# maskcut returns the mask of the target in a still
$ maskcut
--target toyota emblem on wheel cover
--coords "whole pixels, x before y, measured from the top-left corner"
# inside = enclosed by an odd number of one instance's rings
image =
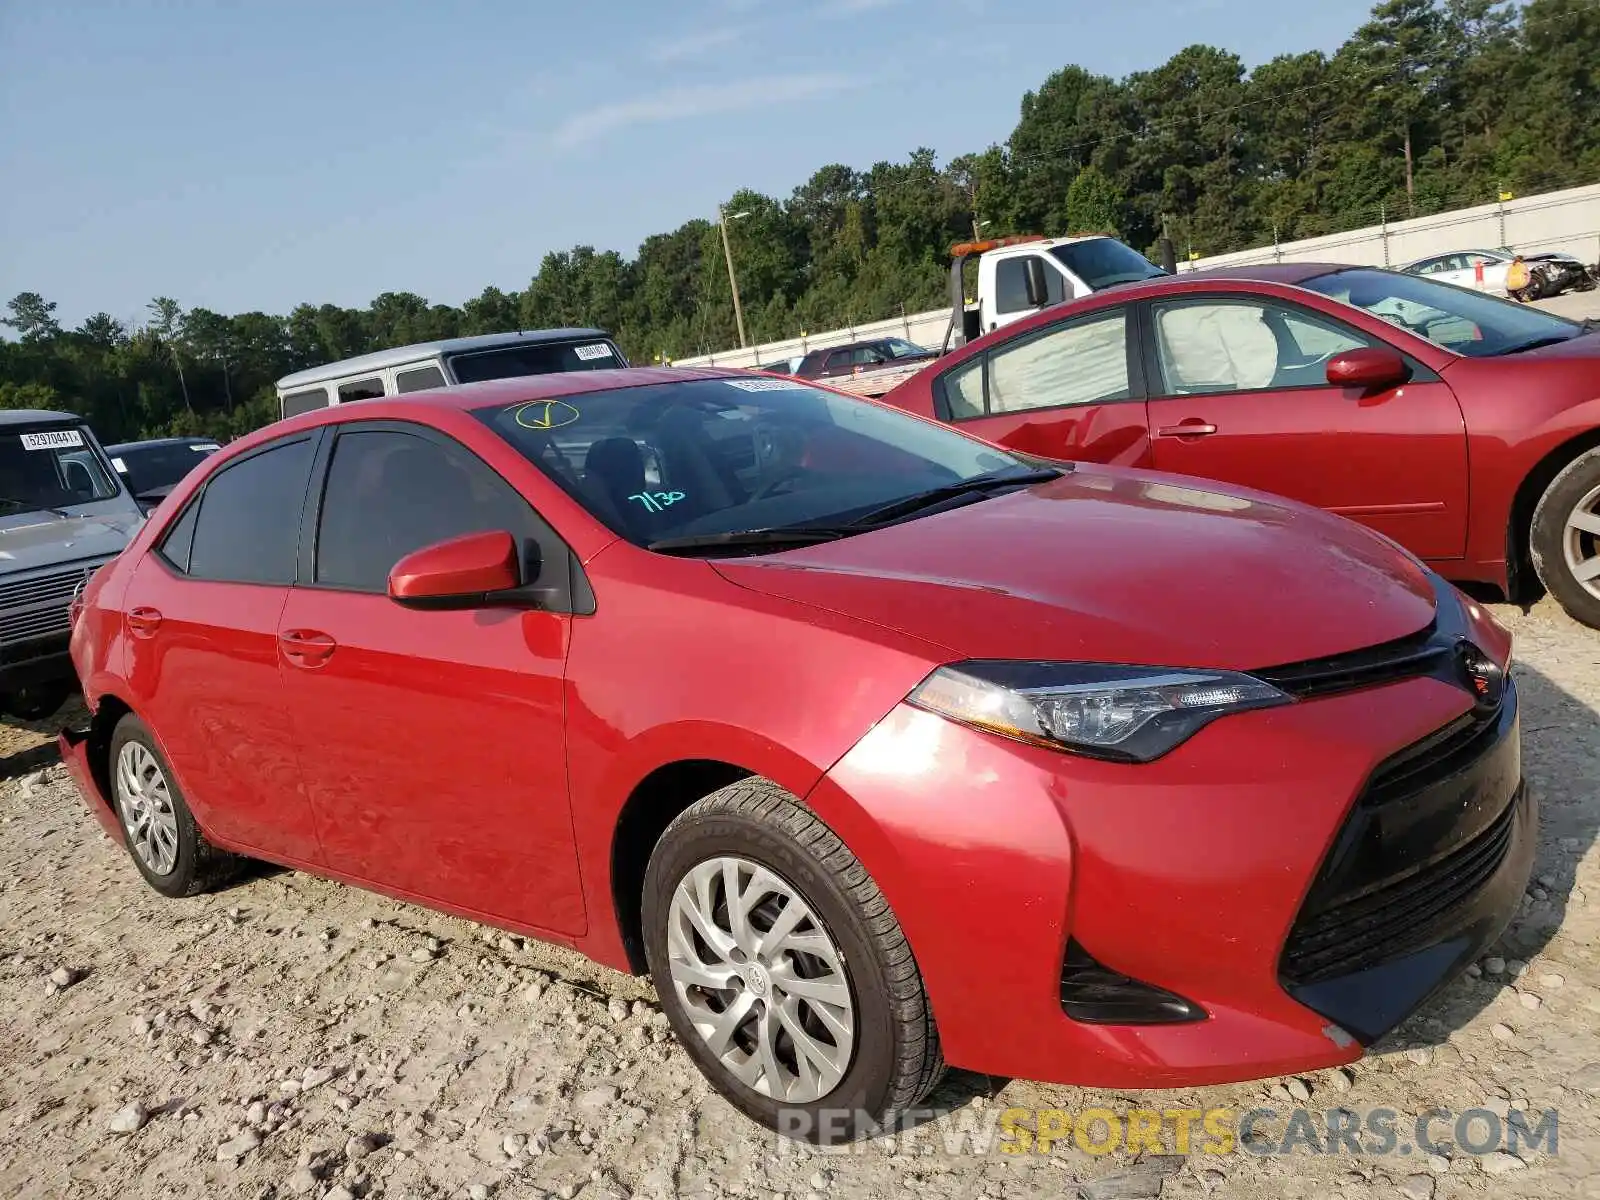
[[[1478,707],[1493,708],[1499,704],[1504,690],[1504,674],[1501,668],[1473,644],[1463,641],[1457,646],[1457,664],[1463,682]]]

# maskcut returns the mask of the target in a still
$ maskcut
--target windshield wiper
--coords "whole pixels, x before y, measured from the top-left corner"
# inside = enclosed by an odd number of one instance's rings
[[[10,497],[0,496],[0,504],[11,505],[18,511],[41,511],[48,512],[58,517],[70,519],[73,515],[63,509],[53,506],[26,501]]]
[[[703,549],[790,548],[817,544],[853,535],[861,530],[846,528],[796,526],[791,528],[762,528],[670,537],[647,543],[646,548],[652,551],[670,553]]]
[[[1547,346],[1564,343],[1579,335],[1563,336],[1554,335],[1541,337],[1522,343],[1514,345],[1498,352],[1495,356],[1503,356],[1527,351]]]
[[[1064,472],[1053,467],[1017,472],[991,473],[925,491],[870,511],[848,523],[852,527],[873,526],[905,517],[963,495],[983,492],[997,487],[1040,483],[1059,478]]]

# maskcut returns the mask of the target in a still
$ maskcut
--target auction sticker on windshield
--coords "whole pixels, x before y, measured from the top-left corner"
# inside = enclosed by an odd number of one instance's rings
[[[591,344],[576,346],[574,352],[580,361],[591,361],[612,356],[611,348],[604,344]]]
[[[807,385],[786,380],[770,379],[761,379],[739,380],[730,379],[724,381],[730,386],[748,392],[764,392],[788,390],[808,390]]]
[[[80,448],[84,446],[82,434],[75,430],[61,430],[20,434],[23,447],[28,450],[43,450],[61,448]]]

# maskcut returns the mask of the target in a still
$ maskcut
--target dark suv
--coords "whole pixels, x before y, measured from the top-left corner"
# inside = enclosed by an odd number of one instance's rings
[[[938,356],[935,352],[900,338],[880,338],[815,350],[807,354],[793,373],[796,377],[808,379],[824,379],[832,377],[856,375],[915,362],[931,360]]]

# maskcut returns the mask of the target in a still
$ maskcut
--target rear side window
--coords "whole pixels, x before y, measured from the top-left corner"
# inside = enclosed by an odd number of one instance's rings
[[[340,384],[338,388],[338,403],[345,403],[359,400],[380,398],[384,395],[383,380],[377,376]]]
[[[405,393],[442,387],[447,383],[439,367],[430,364],[396,372],[396,393]]]
[[[285,394],[281,399],[282,413],[285,418],[327,407],[329,402],[326,388],[318,387]]]
[[[386,592],[389,572],[403,556],[426,546],[468,533],[505,530],[521,540],[535,533],[531,509],[505,480],[464,449],[451,449],[431,439],[389,429],[342,432],[335,445],[322,500],[316,555],[316,582],[324,586],[374,593]]]
[[[179,518],[168,529],[158,547],[158,553],[180,572],[188,573],[192,546],[199,508],[198,502],[191,502]]]
[[[257,453],[225,467],[205,483],[192,536],[187,573],[198,580],[287,585],[295,580],[299,529],[313,455],[313,441],[308,437]]]

